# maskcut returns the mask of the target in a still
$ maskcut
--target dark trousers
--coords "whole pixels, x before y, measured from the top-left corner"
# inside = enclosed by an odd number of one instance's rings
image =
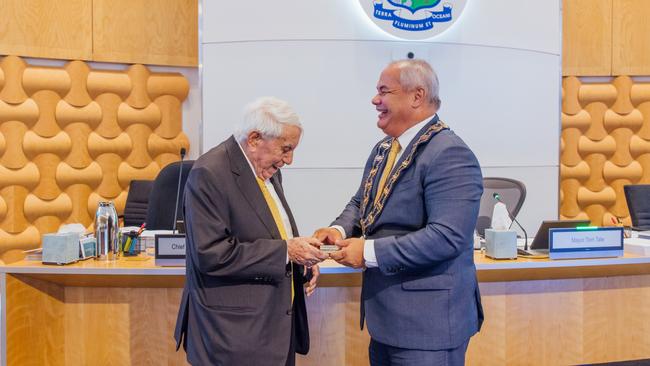
[[[469,340],[460,346],[454,349],[432,351],[407,349],[390,346],[371,339],[369,347],[369,357],[371,366],[463,366],[465,363],[465,354],[468,346]]]

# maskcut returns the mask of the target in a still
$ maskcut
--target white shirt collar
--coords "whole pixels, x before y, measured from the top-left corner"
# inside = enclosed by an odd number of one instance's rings
[[[428,122],[436,115],[429,116],[415,125],[411,127],[401,134],[397,139],[401,147],[400,152],[404,150],[412,141],[417,134],[426,124]]]

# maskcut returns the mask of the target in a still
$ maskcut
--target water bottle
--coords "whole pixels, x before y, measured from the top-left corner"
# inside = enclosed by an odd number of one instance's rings
[[[112,202],[103,201],[99,203],[96,213],[95,220],[96,254],[95,260],[113,260],[117,259],[119,244],[119,240],[118,236],[119,232],[118,225],[118,218],[116,210]]]

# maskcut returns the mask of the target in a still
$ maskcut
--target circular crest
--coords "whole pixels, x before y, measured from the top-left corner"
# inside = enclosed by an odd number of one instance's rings
[[[431,38],[447,30],[460,16],[465,6],[467,0],[432,0],[358,0],[369,18],[383,30],[390,34],[403,39],[418,40]]]

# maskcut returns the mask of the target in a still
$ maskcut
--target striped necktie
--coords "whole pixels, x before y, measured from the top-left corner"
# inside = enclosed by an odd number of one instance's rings
[[[279,210],[266,185],[264,181],[258,177],[256,177],[257,182],[260,188],[266,202],[270,210],[272,215],[281,237],[284,241],[288,239],[286,229],[283,223],[281,215]],[[291,298],[292,304],[295,296],[293,280],[293,264],[294,263],[290,262],[292,275],[291,280]]]
[[[389,176],[395,163],[397,155],[401,149],[399,142],[396,138],[393,138],[390,149],[384,169],[380,178],[375,197],[374,202],[376,204],[383,191],[384,187]]]

